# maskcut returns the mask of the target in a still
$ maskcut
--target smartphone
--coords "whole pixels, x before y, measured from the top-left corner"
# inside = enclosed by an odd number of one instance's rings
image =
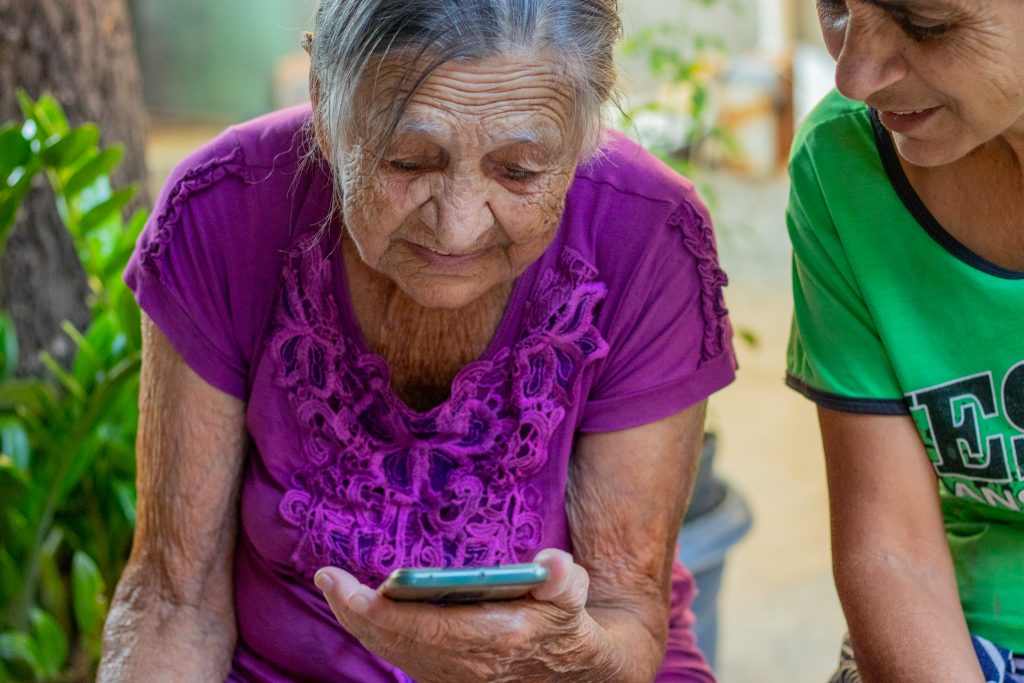
[[[548,570],[538,563],[527,563],[482,567],[452,568],[407,568],[394,570],[380,587],[380,592],[390,599],[398,601],[421,601],[435,603],[468,603],[509,600],[523,597],[548,579]]]

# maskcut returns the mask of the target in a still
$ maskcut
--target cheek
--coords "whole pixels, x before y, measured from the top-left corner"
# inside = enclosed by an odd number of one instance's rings
[[[1024,74],[1018,65],[1024,58],[1024,50],[1009,47],[1006,40],[1000,41],[991,40],[965,41],[958,44],[941,60],[932,60],[926,77],[937,90],[946,94],[963,123],[987,135],[997,134],[1002,129],[1016,124],[1024,113]]]
[[[501,204],[496,216],[511,243],[511,255],[514,259],[525,258],[535,258],[544,251],[553,239],[559,226],[571,177],[556,177],[543,189],[528,195],[516,196]]]
[[[360,184],[346,183],[344,212],[346,228],[364,260],[371,266],[377,265],[389,247],[394,235],[413,219],[430,192],[422,187],[422,181],[400,182],[390,181],[366,174]]]

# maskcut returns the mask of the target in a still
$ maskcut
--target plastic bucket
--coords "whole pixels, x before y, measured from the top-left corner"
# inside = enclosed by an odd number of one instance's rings
[[[694,575],[698,591],[691,608],[696,617],[695,633],[698,644],[713,669],[716,665],[718,622],[718,598],[726,556],[729,550],[746,535],[752,525],[752,515],[743,497],[727,484],[722,484],[724,494],[715,506],[695,518],[687,520],[679,534],[677,550],[679,559]]]

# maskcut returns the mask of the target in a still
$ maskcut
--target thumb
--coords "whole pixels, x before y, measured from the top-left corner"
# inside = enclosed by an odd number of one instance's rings
[[[545,567],[549,575],[545,583],[532,591],[532,596],[537,600],[551,603],[565,611],[578,612],[583,610],[587,600],[589,588],[589,575],[583,567],[576,564],[570,554],[558,549],[548,548],[535,555],[534,561]]]

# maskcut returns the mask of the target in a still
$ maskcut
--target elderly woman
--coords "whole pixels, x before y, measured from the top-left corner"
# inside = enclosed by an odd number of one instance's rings
[[[734,364],[710,222],[692,187],[623,137],[602,133],[599,113],[613,91],[612,50],[621,29],[614,0],[323,0],[310,46],[312,106],[276,113],[230,130],[184,163],[171,178],[125,276],[146,314],[139,445],[138,525],[133,552],[110,609],[101,681],[371,681],[713,680],[690,632],[693,581],[674,560],[675,539],[694,472],[707,396],[733,379]],[[550,579],[527,598],[455,607],[393,602],[374,590],[395,567],[495,565],[535,559],[547,567]]]
[[[789,353],[789,383],[818,403],[830,488],[835,578],[852,637],[836,680],[897,681],[1024,681],[1024,276],[1024,3],[1019,0],[818,0],[825,45],[837,60],[837,92],[828,96],[804,124],[793,151],[789,226],[794,248],[795,319]]]

